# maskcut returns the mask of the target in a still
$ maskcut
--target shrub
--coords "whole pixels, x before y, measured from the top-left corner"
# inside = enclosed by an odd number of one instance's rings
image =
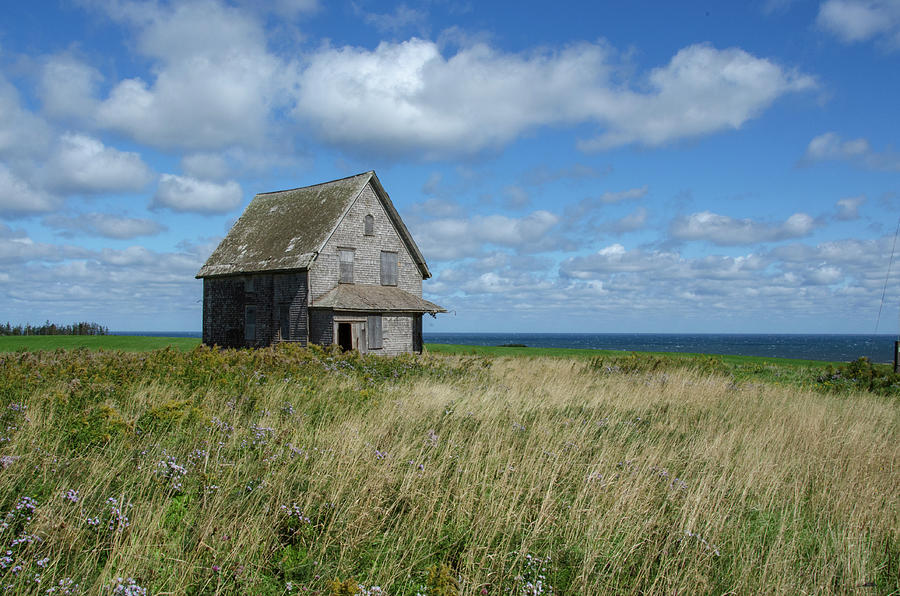
[[[900,395],[900,374],[892,372],[887,365],[878,365],[873,363],[866,357],[861,357],[856,360],[836,368],[830,365],[826,369],[816,380],[821,388],[831,391],[864,390],[883,395]]]

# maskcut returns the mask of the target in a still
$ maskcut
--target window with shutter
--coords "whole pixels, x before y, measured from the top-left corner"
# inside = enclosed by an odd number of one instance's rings
[[[288,341],[291,339],[290,334],[290,304],[283,303],[279,305],[279,321],[281,340]]]
[[[364,235],[369,236],[374,236],[374,217],[370,214],[365,216],[364,221]]]
[[[381,254],[381,284],[387,286],[396,286],[398,283],[398,254],[394,252],[387,252],[383,251]]]
[[[367,347],[370,349],[381,349],[383,346],[382,319],[382,315],[372,315],[367,317]]]
[[[256,340],[256,306],[245,306],[245,340]]]
[[[339,249],[339,262],[340,266],[339,283],[353,283],[353,275],[354,251],[349,249]]]

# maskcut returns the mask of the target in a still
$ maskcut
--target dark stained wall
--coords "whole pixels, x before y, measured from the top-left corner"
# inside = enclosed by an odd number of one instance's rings
[[[325,346],[331,345],[334,341],[333,320],[333,311],[328,310],[312,309],[309,314],[310,318],[309,327],[309,342]]]
[[[302,271],[289,273],[259,274],[236,276],[204,278],[203,319],[203,344],[224,347],[262,347],[281,339],[281,317],[285,308],[288,314],[289,340],[306,345],[308,337],[308,319],[307,296],[308,291],[307,272]],[[247,306],[256,307],[254,339],[245,339],[245,315]]]

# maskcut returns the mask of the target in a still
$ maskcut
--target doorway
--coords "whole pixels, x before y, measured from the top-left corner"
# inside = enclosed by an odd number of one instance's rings
[[[349,351],[353,349],[352,332],[352,323],[338,323],[338,332],[337,343],[343,351]]]

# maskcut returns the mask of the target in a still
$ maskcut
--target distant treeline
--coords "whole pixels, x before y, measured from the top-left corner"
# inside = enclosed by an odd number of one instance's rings
[[[93,322],[79,322],[68,325],[60,325],[52,323],[48,320],[42,325],[37,326],[29,324],[13,326],[8,322],[4,325],[0,325],[0,335],[5,336],[53,335],[108,335],[109,328]]]

